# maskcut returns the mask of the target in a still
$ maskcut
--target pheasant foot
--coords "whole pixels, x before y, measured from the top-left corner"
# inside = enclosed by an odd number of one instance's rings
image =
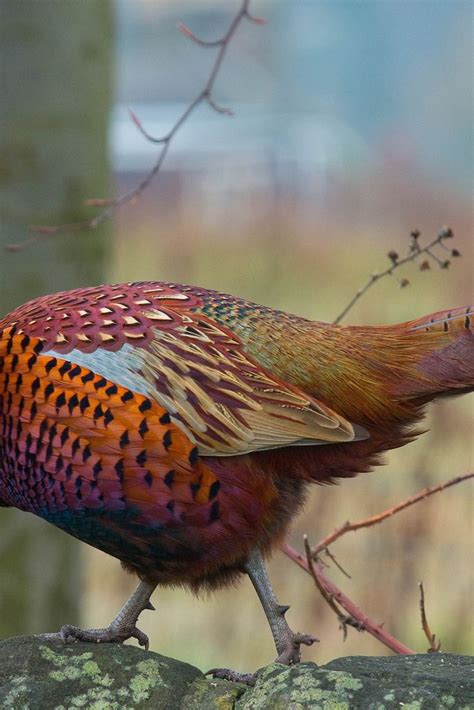
[[[286,665],[291,665],[300,662],[301,654],[300,645],[311,645],[319,639],[311,635],[299,633],[292,631],[285,619],[285,615],[290,606],[280,604],[273,591],[260,552],[255,550],[245,564],[244,568],[251,580],[258,594],[271,629],[278,655],[274,662]],[[214,677],[235,682],[240,682],[253,686],[256,681],[257,673],[249,674],[242,674],[226,668],[215,668],[206,673]]]
[[[122,643],[131,638],[136,638],[139,644],[148,650],[149,646],[149,640],[147,635],[135,626],[120,625],[113,622],[106,628],[84,630],[78,627],[70,625],[63,625],[58,635],[65,644],[73,643],[77,641],[100,643]]]
[[[278,644],[279,653],[274,662],[286,665],[291,665],[300,662],[301,658],[300,649],[301,644],[309,646],[318,641],[318,639],[311,635],[294,632],[288,629],[289,633],[285,634],[284,638],[280,638]]]
[[[297,633],[290,630],[284,638],[280,637],[278,645],[280,651],[273,663],[279,663],[285,665],[292,665],[300,662],[300,645],[311,645],[318,640],[312,635]],[[224,679],[233,682],[240,682],[250,686],[254,686],[257,678],[257,673],[247,674],[224,668],[215,668],[209,670],[205,675],[212,675],[213,678]]]
[[[274,662],[289,665],[300,662],[300,645],[311,645],[318,639],[308,634],[295,633],[290,628],[285,618],[285,614],[289,609],[289,605],[283,605],[279,603],[273,590],[260,552],[256,549],[245,564],[245,570],[250,578],[258,595],[270,626],[278,655]]]
[[[115,618],[108,627],[104,628],[84,630],[78,627],[70,625],[64,625],[59,632],[40,635],[44,640],[60,640],[67,644],[77,641],[100,643],[122,643],[131,638],[135,638],[141,646],[148,650],[149,642],[148,636],[136,626],[140,613],[146,609],[155,610],[150,601],[150,597],[156,587],[146,582],[141,582],[135,591],[120,610]]]

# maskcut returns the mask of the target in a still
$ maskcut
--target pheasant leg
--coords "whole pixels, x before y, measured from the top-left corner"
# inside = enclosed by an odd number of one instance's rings
[[[277,652],[276,663],[291,665],[300,661],[300,645],[312,645],[317,639],[311,635],[292,632],[284,616],[290,607],[279,604],[270,582],[261,553],[257,549],[249,558],[245,566],[245,570],[250,578],[258,595],[270,626]],[[251,685],[255,682],[255,675],[240,674],[227,669],[214,669],[210,672],[215,677],[223,678],[230,680],[244,682]]]
[[[43,634],[42,638],[49,640],[61,640],[66,644],[78,641],[101,643],[122,643],[131,638],[137,639],[138,643],[148,649],[149,641],[147,635],[136,627],[139,616],[144,609],[155,610],[149,599],[157,586],[141,581],[137,588],[121,609],[107,628],[82,630],[78,627],[70,625],[64,625],[58,633]]]

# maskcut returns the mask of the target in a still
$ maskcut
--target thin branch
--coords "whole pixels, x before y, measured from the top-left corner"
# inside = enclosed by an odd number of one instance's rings
[[[419,582],[420,598],[420,610],[421,616],[422,628],[428,640],[429,644],[428,653],[439,652],[441,646],[441,642],[436,640],[436,636],[432,633],[428,623],[425,608],[424,588],[422,582]]]
[[[375,623],[368,617],[329,579],[325,575],[323,566],[318,562],[313,561],[311,555],[306,558],[285,542],[281,547],[282,551],[312,577],[318,589],[323,589],[323,596],[326,601],[336,613],[345,633],[347,625],[366,631],[396,653],[403,654],[413,654],[414,651],[389,634],[381,625]],[[338,605],[347,612],[347,616],[343,614]]]
[[[474,477],[474,472],[470,472],[456,477],[435,486],[424,489],[403,501],[377,514],[353,523],[348,521],[318,542],[312,549],[313,556],[317,556],[321,551],[326,549],[328,546],[347,533],[362,528],[367,528],[380,523],[399,512],[429,497],[434,494]]]
[[[427,498],[452,486],[474,477],[474,471],[454,478],[436,486],[424,489],[402,502],[378,514],[353,523],[347,522],[311,548],[305,534],[304,539],[306,558],[286,542],[281,545],[281,550],[294,562],[312,576],[315,584],[326,602],[335,613],[342,627],[345,639],[348,626],[352,626],[361,631],[365,630],[386,646],[397,653],[404,654],[414,654],[412,650],[390,634],[380,625],[374,622],[368,617],[330,580],[326,577],[325,567],[316,555],[323,550],[327,551],[327,546],[348,532],[378,524],[397,513]],[[424,609],[424,598],[422,585],[420,591],[421,595],[420,604],[423,628],[430,643],[431,652],[439,650],[435,643],[435,637],[428,626]]]
[[[440,246],[450,251],[451,257],[457,257],[461,256],[460,252],[456,249],[448,249],[444,243],[446,239],[454,238],[453,231],[448,227],[444,227],[439,233],[436,238],[422,248],[419,243],[420,232],[417,230],[413,230],[410,235],[411,239],[407,256],[400,258],[396,251],[390,250],[387,255],[390,261],[390,266],[382,271],[371,274],[365,285],[357,290],[353,297],[332,323],[338,325],[347,314],[375,283],[388,276],[393,276],[398,269],[408,263],[415,261],[422,255],[426,255],[436,263],[440,268],[447,269],[451,263],[449,259],[442,260],[433,251],[433,247]],[[430,269],[429,261],[425,260],[419,265],[419,269],[423,271]],[[407,278],[397,279],[401,288],[408,286],[410,281]]]
[[[332,593],[328,592],[325,585],[318,574],[323,568],[322,564],[320,562],[317,572],[314,558],[312,554],[307,535],[304,535],[303,538],[306,556],[306,563],[309,571],[312,576],[316,586],[326,602],[335,613],[340,620],[342,620],[342,616],[340,610],[334,600]],[[293,552],[296,552],[285,543],[284,545],[285,551],[288,554],[287,548]]]
[[[222,45],[222,38],[214,41],[207,41],[200,38],[193,33],[192,30],[183,23],[179,22],[177,25],[177,29],[188,38],[195,42],[199,47],[214,48]]]
[[[94,199],[85,201],[87,205],[103,207],[92,219],[69,224],[49,225],[31,225],[30,229],[37,235],[21,243],[5,245],[5,250],[11,252],[18,252],[24,250],[40,240],[62,232],[90,231],[96,229],[100,224],[113,215],[116,210],[127,204],[135,202],[152,182],[160,171],[172,141],[178,131],[194,110],[202,103],[206,103],[215,111],[221,114],[232,115],[232,111],[226,107],[220,106],[212,96],[215,82],[222,65],[228,47],[238,27],[244,19],[259,25],[265,24],[265,20],[252,16],[249,11],[250,0],[242,0],[240,9],[234,17],[225,33],[220,39],[213,41],[206,41],[199,38],[188,28],[180,23],[177,28],[187,37],[200,46],[207,47],[219,48],[213,65],[204,87],[189,104],[166,135],[158,138],[154,137],[145,130],[140,120],[134,112],[130,110],[131,119],[139,131],[149,142],[161,145],[160,151],[153,167],[137,186],[123,195],[111,200]]]
[[[337,560],[334,554],[327,548],[324,551],[325,555],[334,563],[341,573],[349,579],[351,579],[351,575],[347,572]],[[322,562],[322,561],[319,557],[319,561]]]

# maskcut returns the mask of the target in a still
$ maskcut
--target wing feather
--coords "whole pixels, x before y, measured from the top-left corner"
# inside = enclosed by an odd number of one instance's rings
[[[365,431],[355,427],[338,413],[292,384],[281,380],[250,355],[236,333],[206,315],[203,308],[202,292],[198,289],[166,283],[123,284],[73,291],[42,298],[23,306],[10,316],[10,325],[15,325],[17,332],[40,336],[49,355],[65,358],[137,393],[150,397],[169,413],[174,423],[191,439],[197,443],[200,454],[208,456],[228,456],[281,447],[352,441],[366,436]],[[228,303],[232,298],[222,294],[222,303]]]
[[[224,456],[295,445],[319,444],[350,441],[363,436],[361,430],[356,431],[348,421],[298,388],[282,381],[266,370],[253,358],[243,351],[243,346],[237,342],[235,334],[213,324],[202,329],[205,318],[200,315],[195,319],[191,333],[188,326],[177,326],[172,333],[153,327],[153,339],[142,351],[143,365],[140,369],[143,376],[153,387],[156,400],[164,405],[172,401],[175,408],[173,419],[193,432],[201,455]]]

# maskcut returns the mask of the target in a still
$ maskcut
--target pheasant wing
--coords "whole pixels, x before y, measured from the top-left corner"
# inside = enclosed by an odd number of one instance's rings
[[[153,399],[169,412],[172,420],[197,444],[200,455],[225,456],[295,445],[309,445],[351,441],[366,436],[364,431],[356,428],[344,418],[297,387],[276,377],[248,353],[236,333],[205,314],[203,306],[206,293],[173,284],[149,282],[78,290],[39,299],[13,313],[10,322],[23,332],[41,337],[48,352],[71,360],[123,386]]]

